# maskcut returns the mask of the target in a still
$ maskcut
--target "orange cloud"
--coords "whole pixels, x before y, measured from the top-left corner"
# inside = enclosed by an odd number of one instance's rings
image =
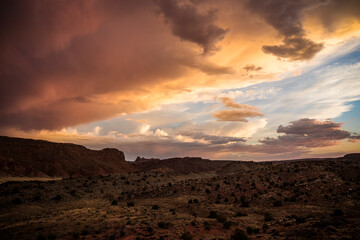
[[[266,48],[270,53],[293,59],[311,58],[320,48],[309,40],[302,26],[303,14],[308,13],[311,17],[323,20],[323,25],[313,27],[337,29],[330,16],[334,15],[341,23],[358,18],[357,1],[332,1],[328,4],[313,5],[309,0],[302,0],[292,4],[288,1],[237,1],[233,0],[219,1],[152,1],[144,0],[130,1],[68,0],[52,2],[39,0],[25,0],[20,2],[16,1],[4,1],[0,10],[0,54],[0,128],[13,127],[27,130],[36,129],[57,129],[109,118],[124,114],[147,110],[172,99],[186,99],[188,95],[180,94],[208,87],[216,89],[251,85],[258,82],[278,80],[276,75],[291,65],[284,62],[274,61],[274,57],[263,53],[262,46],[268,45],[276,39],[277,33],[284,37],[284,43]],[[217,119],[243,121],[252,116],[261,116],[259,110],[244,107],[216,114]],[[251,78],[240,68],[250,62],[263,67],[262,71],[255,71]],[[245,70],[254,68],[250,65]],[[260,15],[264,21],[258,20]]]
[[[245,122],[249,121],[245,118],[252,117],[263,116],[263,114],[259,111],[257,107],[245,104],[242,104],[236,103],[231,99],[226,97],[222,97],[221,100],[225,106],[230,108],[234,108],[236,109],[228,110],[222,110],[215,113],[212,115],[219,121],[240,121]]]

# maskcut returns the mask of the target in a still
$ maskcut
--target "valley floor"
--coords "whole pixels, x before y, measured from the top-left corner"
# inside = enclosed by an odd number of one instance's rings
[[[257,163],[245,169],[241,163],[236,164],[226,172],[182,173],[158,172],[141,172],[77,178],[68,178],[56,181],[13,181],[0,184],[0,239],[204,239],[360,239],[360,163],[356,161],[302,161],[304,162]]]

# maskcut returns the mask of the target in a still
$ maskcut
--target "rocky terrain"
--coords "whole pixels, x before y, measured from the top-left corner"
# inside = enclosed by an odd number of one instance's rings
[[[131,171],[126,171],[87,176],[69,176],[56,181],[10,181],[0,184],[0,239],[195,239],[350,239],[360,239],[360,154],[351,154],[337,159],[305,160],[270,162],[230,162],[223,164],[215,162],[212,167],[205,168],[208,160],[193,158],[163,160],[155,159],[139,159],[134,163],[125,163]],[[90,151],[88,156],[97,156],[104,151],[93,151],[83,148],[82,152]],[[185,171],[187,166],[191,166],[197,171]],[[69,149],[78,147],[75,145],[66,145]],[[192,161],[198,162],[195,166],[189,165]],[[184,166],[178,172],[175,166]],[[56,146],[48,146],[48,149],[56,149]]]
[[[57,143],[40,140],[35,140],[0,136],[0,176],[8,176],[41,177],[50,176],[52,177],[87,176],[110,173],[127,172],[135,170],[130,163],[126,163],[124,153],[116,149],[107,148],[99,151],[91,150],[79,145],[63,143]]]
[[[199,172],[214,171],[219,170],[223,167],[232,162],[233,161],[217,161],[193,157],[178,158],[162,159],[164,160],[156,159],[147,159],[138,157],[135,162],[132,163],[135,168],[139,171],[157,171],[185,173],[194,172]]]

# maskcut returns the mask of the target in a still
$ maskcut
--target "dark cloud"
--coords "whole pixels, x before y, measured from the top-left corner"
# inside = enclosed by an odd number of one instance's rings
[[[77,1],[63,0],[54,2],[38,0],[18,1],[2,1],[0,12],[0,33],[1,37],[0,48],[0,127],[12,127],[24,129],[57,129],[112,117],[120,113],[126,113],[147,109],[152,103],[148,101],[141,101],[136,97],[145,93],[144,89],[175,79],[187,73],[187,69],[178,57],[180,54],[190,53],[173,41],[173,36],[165,33],[167,28],[155,13],[157,6],[153,1],[142,0],[132,1],[111,1],[83,0]]]
[[[197,69],[207,74],[208,75],[214,75],[229,74],[233,74],[235,70],[231,67],[226,66],[222,66],[212,63],[208,61],[202,56],[193,56],[190,58],[182,58],[180,62],[186,66]]]
[[[245,118],[252,117],[263,116],[263,115],[256,106],[252,106],[247,104],[240,104],[233,101],[234,100],[226,97],[222,97],[224,98],[221,98],[222,103],[227,107],[231,108],[235,108],[231,110],[223,110],[213,113],[213,116],[219,121],[238,121],[245,122],[249,121]]]
[[[224,29],[215,25],[214,23],[216,18],[216,10],[210,10],[205,13],[201,13],[197,8],[195,4],[185,3],[180,4],[179,1],[173,0],[160,0],[159,3],[160,9],[171,28],[173,34],[179,37],[184,40],[196,43],[203,47],[204,54],[211,53],[217,50],[216,44],[223,39],[228,31],[228,29]]]
[[[317,8],[312,11],[312,14],[321,20],[322,24],[331,32],[337,30],[337,24],[345,19],[349,19],[353,18],[360,19],[360,1],[356,0],[329,0],[328,3],[320,8]]]
[[[301,37],[296,36],[294,37],[285,37],[281,45],[272,45],[270,46],[266,45],[262,48],[265,53],[269,53],[282,58],[287,58],[294,61],[301,60],[307,60],[312,58],[324,47],[322,43],[316,43],[308,39]]]
[[[284,126],[280,125],[277,130],[278,133],[282,133],[286,134],[275,138],[266,138],[259,141],[266,145],[279,145],[300,147],[313,148],[319,147],[330,146],[338,144],[338,141],[345,139],[351,139],[352,137],[350,132],[341,129],[342,123],[336,123],[332,121],[325,121],[323,122],[312,119],[306,118],[291,122],[289,126]]]
[[[210,135],[204,134],[201,132],[180,132],[179,134],[183,136],[187,136],[193,138],[191,139],[200,140],[204,140],[209,142],[212,144],[226,144],[236,142],[246,142],[246,139],[244,138],[232,137],[224,136]]]
[[[281,45],[263,46],[263,51],[266,53],[270,53],[276,56],[293,60],[306,60],[311,58],[323,48],[323,44],[314,42],[306,38],[302,23],[303,14],[307,10],[312,9],[327,3],[327,1],[321,0],[300,0],[296,1],[280,0],[269,0],[253,1],[249,0],[244,3],[251,11],[263,17],[267,23],[274,27],[284,38],[284,39]]]
[[[242,68],[248,72],[249,71],[258,71],[263,69],[262,67],[258,66],[258,67],[253,64],[248,64],[246,65]]]

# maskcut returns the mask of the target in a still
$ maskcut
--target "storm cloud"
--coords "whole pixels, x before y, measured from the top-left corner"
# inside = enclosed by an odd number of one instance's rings
[[[226,34],[230,30],[219,27],[215,25],[216,15],[216,10],[209,10],[205,13],[200,13],[195,4],[191,3],[187,3],[179,4],[180,1],[172,0],[160,0],[159,3],[162,12],[171,28],[173,34],[179,37],[184,40],[196,43],[203,47],[203,51],[205,54],[213,52],[217,50],[216,43],[224,39]]]
[[[342,123],[336,123],[330,120],[326,121],[319,121],[315,119],[304,118],[292,122],[287,126],[280,125],[277,130],[278,133],[283,133],[286,135],[282,135],[275,138],[266,138],[259,141],[266,145],[280,145],[311,148],[330,146],[337,145],[339,140],[349,139],[353,138],[350,132],[341,129]]]
[[[311,40],[306,38],[304,28],[303,30],[302,21],[303,15],[305,11],[311,9],[321,6],[322,4],[326,4],[326,1],[320,0],[301,0],[297,1],[279,0],[271,0],[253,1],[249,0],[244,3],[250,10],[264,18],[264,20],[278,31],[284,38],[281,45],[264,45],[262,50],[266,53],[269,53],[282,58],[287,58],[291,60],[306,60],[311,58],[323,48],[323,43],[316,43]]]

